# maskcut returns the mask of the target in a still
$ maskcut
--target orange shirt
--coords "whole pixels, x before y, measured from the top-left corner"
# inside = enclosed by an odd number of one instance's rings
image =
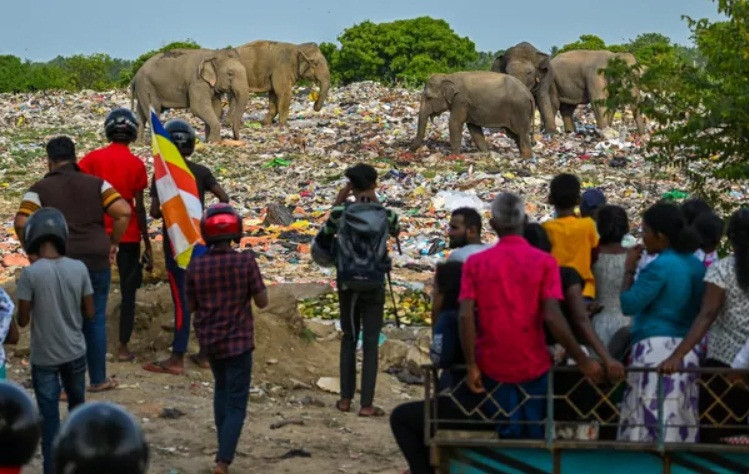
[[[583,296],[593,298],[595,297],[595,282],[592,270],[592,250],[597,247],[599,240],[595,223],[590,217],[582,218],[574,216],[567,216],[548,221],[542,224],[548,235],[552,246],[552,254],[556,259],[559,265],[574,268],[586,282],[583,291]]]

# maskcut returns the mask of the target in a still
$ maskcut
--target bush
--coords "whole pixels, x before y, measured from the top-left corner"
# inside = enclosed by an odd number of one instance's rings
[[[341,45],[339,50],[329,43],[324,43],[322,47],[331,67],[333,78],[343,83],[368,80],[390,83],[400,82],[407,83],[423,82],[434,72],[451,72],[465,69],[468,64],[478,59],[474,43],[466,37],[460,37],[451,29],[447,22],[426,17],[376,24],[368,20],[346,29],[338,38]]]
[[[130,67],[121,71],[118,80],[120,86],[124,87],[129,86],[135,74],[147,60],[156,54],[170,50],[179,48],[190,49],[199,49],[202,47],[197,43],[189,38],[184,41],[178,41],[170,43],[156,50],[149,51],[141,55],[134,61]]]

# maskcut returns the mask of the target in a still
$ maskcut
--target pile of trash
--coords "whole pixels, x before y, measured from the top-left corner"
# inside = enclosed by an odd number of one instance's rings
[[[585,187],[599,187],[610,201],[627,209],[633,231],[636,235],[642,210],[666,194],[686,189],[679,171],[658,168],[644,158],[642,137],[635,134],[631,117],[617,113],[613,128],[597,132],[590,108],[578,108],[576,134],[534,135],[534,159],[521,159],[513,141],[500,130],[486,130],[490,153],[478,153],[466,130],[460,155],[450,155],[447,112],[429,123],[425,145],[413,153],[408,148],[416,133],[420,91],[365,82],[332,89],[323,110],[314,113],[307,88],[296,88],[287,127],[260,125],[268,106],[267,97],[254,96],[245,114],[241,140],[231,140],[227,126],[221,131],[225,140],[217,144],[198,143],[192,159],[209,167],[244,218],[246,231],[241,247],[253,249],[268,283],[295,281],[334,283],[334,270],[317,267],[309,256],[309,243],[324,222],[332,201],[345,182],[344,170],[356,162],[367,162],[376,167],[380,175],[378,193],[382,201],[399,213],[402,229],[399,254],[393,244],[394,278],[400,291],[428,288],[434,264],[448,254],[445,230],[451,210],[461,206],[475,206],[488,218],[489,204],[498,191],[511,191],[524,196],[531,219],[544,221],[553,213],[548,201],[548,182],[558,172],[572,172],[579,175]],[[12,220],[25,189],[45,174],[44,144],[52,135],[67,134],[76,140],[78,157],[105,144],[102,122],[111,108],[131,104],[126,90],[106,92],[0,94],[0,254],[0,280],[8,279],[25,261],[12,230]],[[162,121],[177,116],[187,119],[202,133],[203,125],[186,110],[172,110],[162,115]],[[133,149],[152,171],[151,149],[147,143],[134,143]],[[150,236],[157,242],[161,240],[161,222],[149,219]],[[736,185],[730,197],[738,201],[746,198],[746,188]],[[487,224],[484,239],[494,240]]]
[[[407,326],[431,325],[431,302],[429,297],[425,292],[411,289],[404,289],[395,296],[386,295],[384,317],[387,322],[395,322],[397,307],[397,318],[400,323]],[[306,319],[312,319],[331,320],[339,318],[338,294],[334,291],[314,298],[304,299],[298,302],[297,307],[300,315]]]

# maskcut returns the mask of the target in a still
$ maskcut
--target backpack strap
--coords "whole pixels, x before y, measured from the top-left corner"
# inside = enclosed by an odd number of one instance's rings
[[[401,328],[397,306],[394,294],[391,276],[391,272],[389,270],[387,273],[387,277],[389,285],[390,293],[392,299],[393,305],[394,316],[397,328]]]

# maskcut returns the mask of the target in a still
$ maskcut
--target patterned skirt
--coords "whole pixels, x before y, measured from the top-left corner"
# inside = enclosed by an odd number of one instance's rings
[[[651,442],[657,441],[659,432],[658,421],[658,376],[662,377],[664,398],[663,411],[665,442],[696,442],[698,437],[698,374],[692,373],[661,375],[654,373],[633,372],[628,374],[623,398],[620,408],[620,418],[617,439],[624,441]],[[633,344],[629,367],[655,367],[669,356],[682,340],[681,338],[665,337],[651,337]],[[695,368],[699,366],[698,350],[692,350],[683,359],[681,368]]]

